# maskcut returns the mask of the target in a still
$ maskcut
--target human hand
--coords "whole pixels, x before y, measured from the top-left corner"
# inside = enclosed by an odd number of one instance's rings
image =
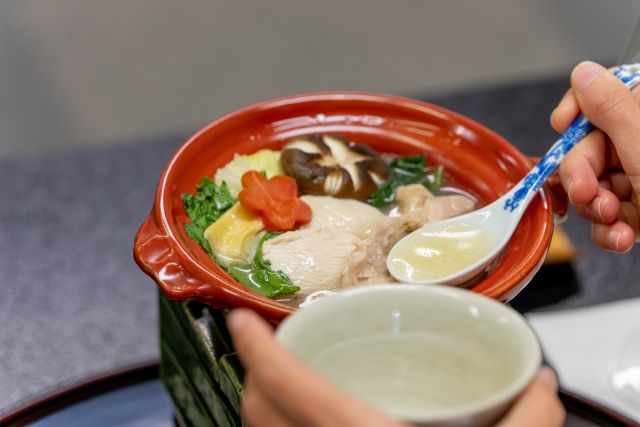
[[[564,424],[565,414],[565,410],[561,403],[557,394],[558,383],[555,373],[548,367],[541,368],[533,382],[518,399],[509,411],[495,427],[559,427]]]
[[[244,394],[242,401],[242,411],[245,418],[252,427],[283,427],[287,426],[314,427],[358,426],[385,427],[409,427],[404,424],[391,418],[338,388],[327,380],[307,367],[278,343],[273,336],[272,328],[254,312],[246,309],[236,309],[229,316],[227,323],[233,339],[234,347],[246,371]]]
[[[242,413],[252,427],[308,427],[338,426],[409,427],[404,423],[393,419],[345,392],[300,362],[274,339],[271,327],[253,311],[238,308],[229,315],[228,324],[235,348],[246,370],[244,397],[242,403]],[[524,392],[498,426],[503,427],[560,427],[564,418],[564,411],[556,393],[557,384],[554,373],[549,368],[543,368],[529,388]]]
[[[570,201],[574,204],[579,215],[592,222],[592,239],[605,249],[617,252],[628,252],[640,236],[640,108],[638,104],[638,91],[631,92],[605,68],[592,62],[584,62],[575,67],[571,75],[571,89],[567,92],[551,115],[551,125],[559,132],[563,132],[581,111],[597,128],[584,138],[563,160],[559,169],[560,179]]]

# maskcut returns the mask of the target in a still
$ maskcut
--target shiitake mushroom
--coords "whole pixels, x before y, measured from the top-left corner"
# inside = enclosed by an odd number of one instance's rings
[[[295,179],[301,192],[307,194],[326,195],[342,198],[366,199],[387,177],[388,172],[385,162],[377,152],[367,145],[350,142],[342,137],[331,135],[319,135],[315,134],[297,137],[289,141],[284,147],[281,154],[281,165],[285,173]]]

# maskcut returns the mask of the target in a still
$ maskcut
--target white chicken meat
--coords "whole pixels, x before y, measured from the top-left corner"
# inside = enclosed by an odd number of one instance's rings
[[[301,299],[314,292],[321,290],[332,290],[342,287],[342,275],[346,262],[357,246],[370,235],[374,226],[384,215],[378,210],[362,202],[351,199],[339,199],[326,196],[303,196],[302,199],[312,207],[313,215],[311,222],[298,230],[285,233],[265,242],[263,246],[264,257],[271,262],[273,269],[282,271],[301,289],[296,295],[296,299]]]

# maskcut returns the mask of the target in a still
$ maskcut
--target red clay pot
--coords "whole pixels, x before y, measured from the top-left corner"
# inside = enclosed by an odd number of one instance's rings
[[[134,257],[141,269],[155,280],[164,294],[173,299],[193,298],[219,308],[249,307],[275,323],[291,313],[293,308],[261,296],[247,289],[222,270],[195,241],[186,235],[182,224],[189,221],[179,196],[184,193],[193,193],[202,176],[213,177],[217,169],[230,161],[235,153],[252,153],[262,148],[279,149],[291,137],[311,133],[330,133],[342,135],[356,142],[368,144],[379,151],[404,155],[424,152],[430,165],[444,164],[448,181],[476,196],[481,204],[487,204],[508,191],[532,167],[528,158],[497,134],[468,118],[440,107],[410,99],[382,94],[339,92],[295,95],[266,101],[236,111],[215,121],[189,139],[168,162],[159,181],[154,207],[135,237]],[[502,301],[510,300],[526,285],[541,266],[550,242],[554,221],[550,194],[545,191],[531,203],[496,268],[474,286],[472,290]]]

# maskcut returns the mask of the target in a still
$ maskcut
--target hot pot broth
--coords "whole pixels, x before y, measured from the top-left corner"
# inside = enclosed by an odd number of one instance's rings
[[[442,220],[476,209],[476,200],[469,194],[445,181],[443,167],[436,165],[428,165],[424,156],[419,154],[401,157],[378,153],[367,145],[354,143],[335,135],[306,135],[289,140],[280,151],[262,150],[249,155],[239,155],[218,170],[213,180],[204,177],[195,194],[183,194],[183,204],[191,222],[185,224],[185,231],[204,248],[222,268],[242,284],[265,296],[293,306],[303,306],[317,298],[337,290],[354,286],[393,281],[386,268],[386,257],[392,246],[400,239],[424,224]]]

